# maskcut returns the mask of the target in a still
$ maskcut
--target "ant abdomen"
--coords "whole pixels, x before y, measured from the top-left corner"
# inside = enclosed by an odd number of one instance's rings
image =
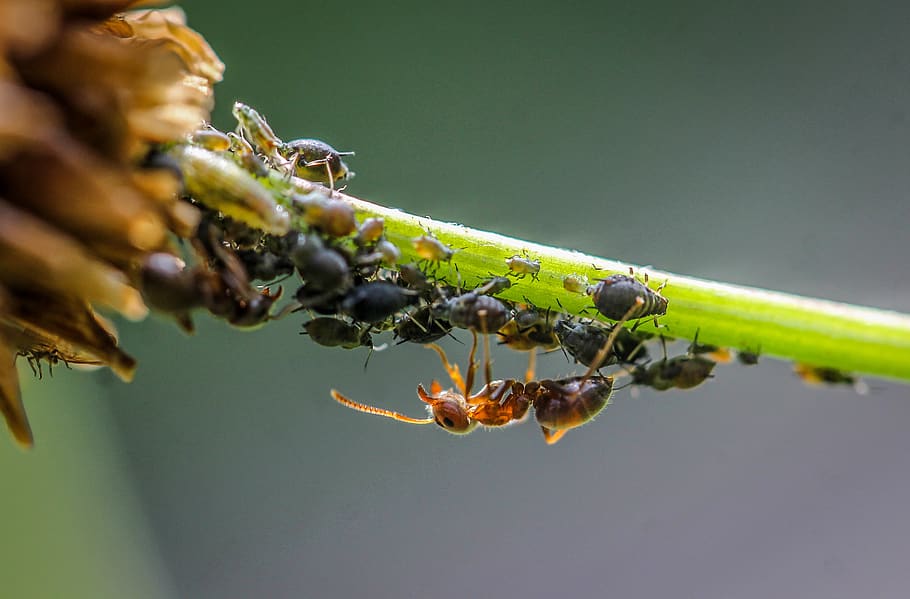
[[[551,430],[562,431],[580,426],[595,417],[610,401],[610,396],[613,392],[613,377],[605,376],[591,376],[587,378],[578,376],[559,380],[544,380],[537,383],[529,383],[525,388],[528,393],[534,397],[534,412],[540,425]]]
[[[591,376],[589,377],[574,377],[557,380],[544,380],[526,384],[526,393],[532,396],[536,419],[541,426],[552,431],[565,431],[582,425],[594,418],[609,402],[613,387],[613,378],[608,376]]]

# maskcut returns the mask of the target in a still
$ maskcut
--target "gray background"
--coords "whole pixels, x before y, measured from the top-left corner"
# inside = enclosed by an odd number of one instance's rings
[[[136,382],[128,387],[98,376],[103,392],[85,399],[103,425],[113,415],[114,448],[140,512],[163,591],[187,597],[533,597],[580,596],[738,598],[797,597],[904,597],[910,581],[910,486],[908,476],[910,404],[907,387],[873,379],[867,397],[846,389],[806,388],[782,362],[720,367],[713,382],[690,392],[619,392],[603,416],[548,448],[532,423],[457,439],[431,427],[412,427],[344,410],[328,398],[333,386],[360,400],[420,416],[415,384],[444,376],[433,353],[413,345],[375,354],[364,373],[364,352],[321,349],[297,334],[298,318],[247,334],[201,318],[193,339],[158,318],[122,328],[122,341],[141,361]],[[282,137],[318,137],[357,153],[349,193],[419,213],[677,272],[910,312],[907,257],[910,54],[907,7],[899,2],[524,3],[520,9],[488,3],[399,3],[199,2],[183,6],[229,67],[219,88],[215,125],[230,128],[229,104],[239,98],[263,111]],[[524,357],[499,351],[494,371],[504,377],[522,372]],[[560,352],[541,358],[542,377],[573,373]],[[452,357],[464,363],[466,348],[448,340]],[[66,373],[57,377],[74,385],[83,378]]]

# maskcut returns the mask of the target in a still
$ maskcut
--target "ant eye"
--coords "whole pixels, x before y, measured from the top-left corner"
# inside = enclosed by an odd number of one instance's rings
[[[471,432],[477,424],[469,418],[464,408],[458,402],[443,400],[434,405],[433,409],[435,422],[441,427],[448,432],[456,434],[465,434]]]

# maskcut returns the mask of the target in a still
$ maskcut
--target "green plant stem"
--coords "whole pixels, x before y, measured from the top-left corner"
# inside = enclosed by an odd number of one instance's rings
[[[383,217],[386,237],[401,249],[404,262],[418,260],[411,240],[428,232],[457,251],[450,261],[431,266],[442,279],[471,288],[492,275],[507,274],[506,258],[524,254],[542,263],[538,278],[522,277],[499,296],[516,301],[529,301],[540,308],[600,318],[590,297],[563,289],[565,275],[583,275],[593,282],[614,273],[628,273],[631,266],[638,277],[648,274],[651,288],[667,283],[661,292],[669,301],[668,313],[659,319],[661,334],[691,340],[698,334],[698,342],[733,348],[844,371],[910,381],[910,316],[905,314],[700,279],[516,239],[494,233],[413,215],[336,192],[332,197],[351,203],[359,217]],[[259,181],[272,193],[274,200],[294,213],[295,194],[327,194],[320,185],[274,173]],[[301,218],[291,218],[292,228],[305,230]],[[654,330],[651,321],[641,323],[641,330]]]

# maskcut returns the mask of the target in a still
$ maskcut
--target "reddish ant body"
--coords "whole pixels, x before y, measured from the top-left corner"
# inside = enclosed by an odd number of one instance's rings
[[[331,394],[336,401],[352,409],[412,424],[436,424],[452,434],[468,434],[478,426],[499,427],[523,420],[532,405],[535,410],[535,415],[548,445],[558,442],[566,432],[591,420],[608,404],[613,388],[613,377],[595,375],[596,368],[589,368],[583,376],[554,380],[533,381],[533,369],[529,367],[525,383],[512,379],[493,381],[488,337],[484,336],[485,344],[484,366],[486,383],[477,393],[471,393],[477,368],[475,360],[477,345],[477,333],[472,331],[473,340],[466,377],[462,377],[459,367],[449,362],[442,348],[434,344],[429,345],[439,356],[456,389],[446,389],[436,380],[432,380],[429,394],[421,384],[417,388],[418,397],[428,406],[431,417],[420,419],[354,401],[332,389]],[[622,319],[601,350],[604,355],[609,352],[620,327],[639,306],[639,300]]]

